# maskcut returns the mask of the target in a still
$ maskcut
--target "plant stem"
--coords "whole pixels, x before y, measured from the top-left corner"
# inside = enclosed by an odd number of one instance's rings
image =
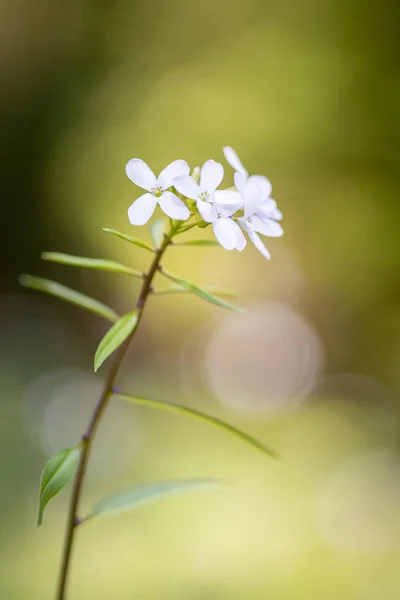
[[[57,591],[56,600],[65,600],[67,584],[76,529],[80,522],[78,515],[78,509],[93,440],[98,425],[112,395],[115,381],[128,348],[136,332],[144,310],[147,299],[151,291],[151,283],[159,267],[161,259],[171,240],[173,229],[165,236],[160,248],[156,251],[154,259],[147,274],[144,278],[137,302],[137,308],[139,313],[137,326],[131,335],[119,349],[116,354],[104,385],[102,393],[92,415],[87,428],[81,439],[81,454],[71,496],[66,531],[66,536]]]

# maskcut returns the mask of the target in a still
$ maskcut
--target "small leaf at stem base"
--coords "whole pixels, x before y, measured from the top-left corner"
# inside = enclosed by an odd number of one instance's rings
[[[44,510],[49,501],[63,489],[63,488],[72,477],[77,469],[80,452],[80,448],[72,448],[62,450],[56,455],[50,458],[47,462],[42,472],[40,487],[39,510],[37,523],[39,527],[42,523]]]
[[[96,372],[106,359],[129,337],[136,327],[139,316],[139,312],[136,308],[135,310],[122,316],[111,328],[106,334],[100,343],[97,349],[94,361],[94,369]]]

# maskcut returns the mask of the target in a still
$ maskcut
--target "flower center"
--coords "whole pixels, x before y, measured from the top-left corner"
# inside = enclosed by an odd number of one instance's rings
[[[205,191],[201,193],[200,192],[199,199],[206,202],[211,202],[211,198],[209,192]]]
[[[159,187],[151,189],[151,194],[152,194],[156,197],[160,197],[164,192],[163,188]]]

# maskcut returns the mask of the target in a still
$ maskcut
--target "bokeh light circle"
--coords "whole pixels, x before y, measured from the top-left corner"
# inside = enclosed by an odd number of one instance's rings
[[[282,303],[273,301],[249,308],[246,312],[230,316],[225,319],[210,340],[206,353],[205,365],[208,381],[213,391],[223,403],[239,412],[258,415],[278,412],[298,405],[314,387],[323,363],[323,348],[318,336],[312,326],[293,308]]]

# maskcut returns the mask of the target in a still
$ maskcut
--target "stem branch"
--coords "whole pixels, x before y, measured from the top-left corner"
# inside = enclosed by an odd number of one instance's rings
[[[139,313],[137,326],[127,340],[118,349],[107,377],[101,395],[92,415],[87,428],[81,439],[81,452],[77,472],[75,478],[69,507],[65,542],[57,591],[56,600],[65,600],[67,584],[76,529],[81,522],[78,516],[78,509],[92,444],[97,427],[112,395],[115,381],[128,348],[136,332],[144,310],[151,288],[152,281],[159,268],[161,259],[171,240],[173,229],[165,236],[160,248],[156,251],[154,259],[147,274],[145,274],[137,302],[137,306]]]

